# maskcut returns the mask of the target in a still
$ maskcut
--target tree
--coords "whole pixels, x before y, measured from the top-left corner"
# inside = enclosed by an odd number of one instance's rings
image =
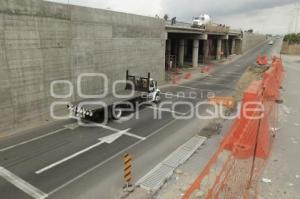
[[[300,35],[293,33],[291,34],[289,34],[285,35],[284,40],[285,41],[289,42],[290,44],[299,43],[300,43]]]

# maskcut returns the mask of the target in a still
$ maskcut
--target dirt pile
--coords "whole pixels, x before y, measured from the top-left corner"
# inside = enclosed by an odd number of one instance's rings
[[[234,97],[236,102],[241,101],[243,93],[247,88],[253,80],[258,80],[262,79],[263,73],[270,67],[269,65],[265,65],[261,66],[256,64],[253,64],[248,67],[246,71],[241,77],[236,86],[235,91],[236,91]]]

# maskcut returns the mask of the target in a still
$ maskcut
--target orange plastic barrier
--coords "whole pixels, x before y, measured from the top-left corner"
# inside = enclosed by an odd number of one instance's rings
[[[257,62],[256,60],[257,64],[262,65],[267,65],[268,63],[268,58],[269,57],[265,56],[258,55],[257,58]]]
[[[269,156],[272,144],[274,131],[278,125],[277,112],[277,103],[274,101],[280,97],[280,86],[282,82],[284,72],[281,58],[273,57],[271,67],[265,73],[262,80],[253,81],[244,93],[239,116],[233,123],[226,135],[224,137],[218,149],[212,157],[183,197],[185,199],[191,198],[199,190],[204,195],[200,198],[218,198],[227,199],[250,198],[257,198],[258,194],[258,182],[265,163]],[[217,97],[212,101],[218,101],[222,99]]]
[[[180,79],[178,75],[173,75],[172,78],[172,83],[175,84],[179,84],[180,83]]]
[[[211,64],[208,65],[200,69],[201,74],[202,73],[206,73],[210,72],[211,68],[212,70],[213,65]]]
[[[192,75],[191,72],[187,72],[186,74],[185,72],[184,79],[186,79],[186,80],[191,78]]]
[[[214,97],[209,98],[209,101],[212,103],[214,103],[218,105],[222,105],[228,108],[233,108],[235,105],[235,101],[233,97],[218,96],[214,96]]]
[[[175,71],[176,73],[180,73],[180,68],[176,68]]]

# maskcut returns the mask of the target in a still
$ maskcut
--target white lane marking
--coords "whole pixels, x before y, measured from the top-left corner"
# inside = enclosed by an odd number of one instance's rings
[[[130,128],[123,130],[119,130],[105,125],[101,125],[108,129],[116,131],[116,132],[122,134],[120,135],[125,135],[136,138],[141,140],[145,140],[147,138],[139,136],[135,134],[129,132],[131,128]]]
[[[140,140],[145,140],[146,138],[127,132],[131,129],[130,128],[123,130],[113,134],[97,139],[99,140],[99,142],[90,146],[75,153],[62,159],[47,166],[43,168],[38,170],[34,173],[39,174],[40,174],[67,161],[76,157],[93,149],[94,148],[99,146],[104,143],[110,144],[114,142],[116,140],[123,135],[125,135],[136,138]]]
[[[193,99],[197,99],[195,97],[191,97],[181,96],[178,94],[177,95],[170,93],[165,93],[161,92],[160,94],[168,96],[171,96],[179,98]]]
[[[224,84],[210,82],[201,82],[201,84],[203,84],[211,86],[217,85],[215,86],[221,86],[225,88],[231,89],[235,89],[233,88],[224,86],[226,85]],[[196,80],[193,82],[199,82],[201,81],[196,81]],[[212,89],[211,91],[213,91]]]
[[[185,88],[189,89],[198,90],[198,88],[186,86],[178,85],[171,85],[174,87],[178,87]]]
[[[95,126],[103,128],[111,131],[118,132],[123,131],[118,129],[102,124],[94,123],[92,124],[95,125]]]
[[[186,86],[177,85],[173,85],[171,86],[185,88],[194,90],[207,91],[212,91],[214,90],[206,89],[199,88]]]
[[[66,128],[69,128],[67,129],[73,130],[79,127],[80,125],[79,126],[78,122],[76,122],[74,123],[69,124],[63,126]]]
[[[102,162],[89,169],[77,176],[63,184],[54,189],[50,192],[49,191],[48,195],[51,195],[64,188],[70,184],[84,176],[105,164],[115,158],[129,150],[135,146],[141,143],[144,140],[140,140],[135,143],[125,148],[112,156],[108,158]],[[166,128],[172,124],[177,121],[177,119],[173,119],[175,120],[172,120],[161,127],[147,136],[146,139],[147,139],[155,135],[165,128]],[[191,111],[192,111],[199,107],[199,105],[195,106]],[[190,112],[189,110],[188,114]]]
[[[59,129],[51,132],[47,134],[42,135],[31,139],[29,140],[24,141],[14,145],[11,145],[11,146],[0,149],[0,152],[3,152],[17,147],[22,145],[27,144],[32,142],[46,137],[60,132],[67,129],[67,128],[64,127],[64,128]]]
[[[130,128],[124,130],[120,130],[106,125],[100,124],[96,124],[96,126],[106,129],[117,132],[122,132],[122,134],[132,137],[142,140],[144,140],[147,138],[139,136],[135,134],[129,132]]]
[[[14,174],[6,169],[0,166],[0,176],[7,180],[8,181],[12,184],[20,189],[29,195],[36,199],[42,199],[47,197],[48,195],[37,188],[33,186],[19,177]]]
[[[70,184],[84,176],[89,173],[98,168],[120,155],[124,153],[133,147],[141,143],[144,140],[140,140],[135,143],[127,147],[115,154],[109,158],[108,158],[102,162],[89,169],[77,176],[63,184],[54,189],[50,192],[49,191],[48,195],[51,195],[64,188]],[[161,127],[157,130],[147,136],[146,139],[153,136],[158,133],[163,129],[167,127],[177,121],[177,119],[173,119],[175,120],[172,120],[163,126]]]
[[[97,143],[86,148],[75,153],[60,160],[43,168],[36,171],[35,174],[40,174],[52,168],[69,160],[75,158],[75,157],[80,155],[100,145],[104,143],[105,142],[101,141]]]
[[[130,133],[130,132],[127,131],[123,133],[125,135],[136,138],[141,140],[145,140],[146,138],[147,137],[142,137],[135,134]]]
[[[158,108],[150,106],[151,107],[146,107],[150,109],[166,112],[169,112],[174,113],[180,115],[185,115],[186,113],[174,111],[170,109],[166,108]]]

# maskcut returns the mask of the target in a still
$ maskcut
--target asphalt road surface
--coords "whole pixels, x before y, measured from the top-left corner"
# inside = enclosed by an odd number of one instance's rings
[[[174,85],[162,88],[162,102],[168,102],[162,108],[158,108],[161,112],[161,118],[157,119],[153,115],[157,108],[148,106],[142,108],[132,119],[126,116],[119,121],[112,121],[107,124],[88,127],[79,126],[76,121],[72,120],[61,121],[8,138],[0,140],[0,198],[10,199],[29,198],[118,198],[124,183],[122,177],[122,155],[127,152],[131,153],[134,159],[133,172],[133,183],[167,155],[195,134],[195,130],[204,125],[206,121],[198,119],[193,115],[188,119],[176,119],[173,115],[186,116],[195,111],[205,113],[205,106],[196,106],[198,102],[204,101],[207,97],[208,92],[213,92],[219,95],[227,95],[233,92],[236,83],[241,75],[250,64],[254,62],[258,54],[269,54],[274,48],[278,48],[280,42],[276,41],[273,45],[264,44],[247,52],[240,58],[227,65],[217,66],[212,76],[194,79],[178,86]],[[182,101],[191,103],[193,107],[183,104],[173,105]]]

